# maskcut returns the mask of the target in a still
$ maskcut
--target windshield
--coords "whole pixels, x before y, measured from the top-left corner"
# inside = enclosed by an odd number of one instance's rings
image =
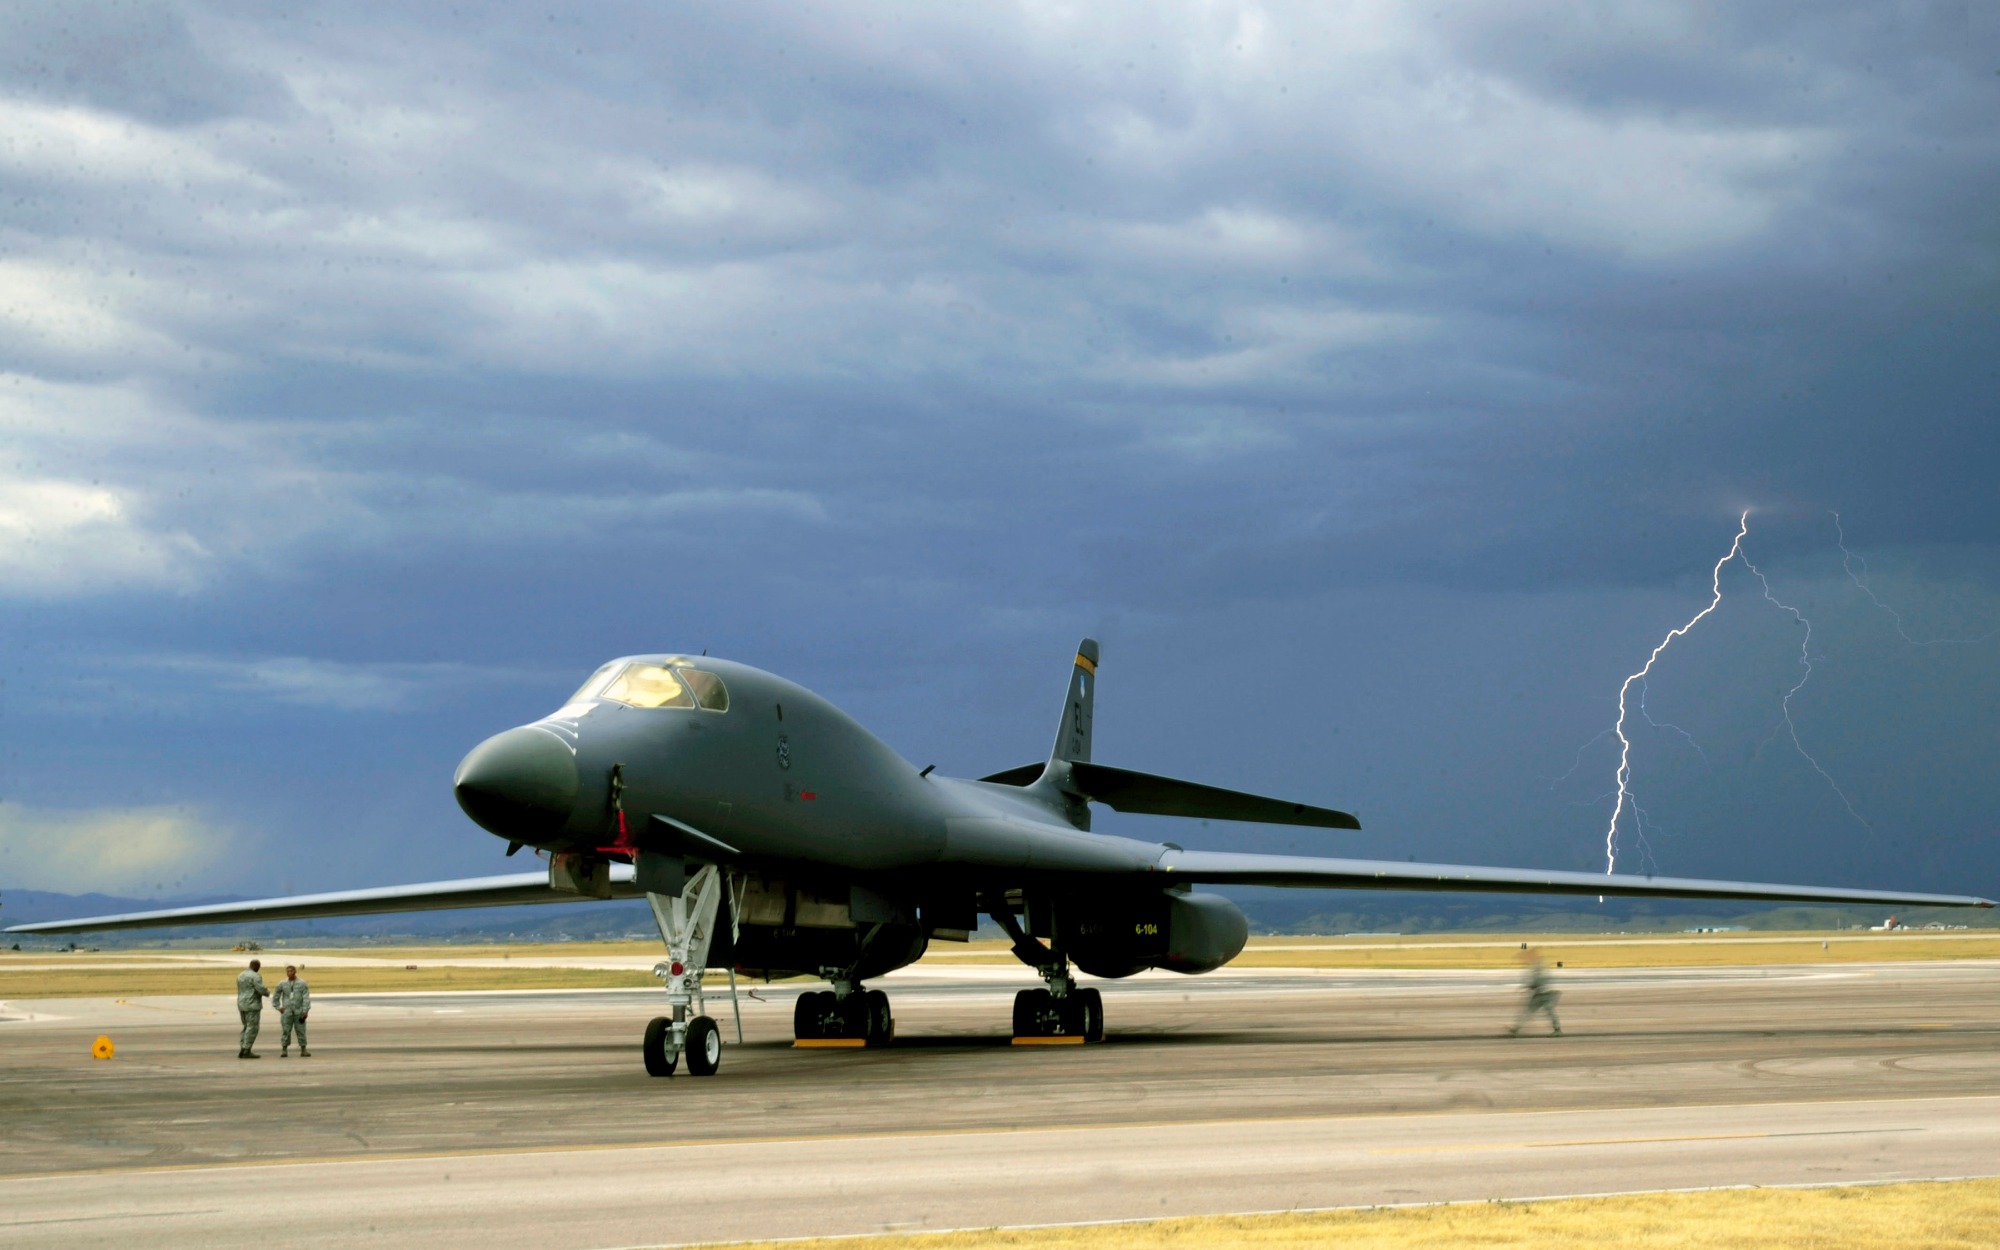
[[[620,665],[615,661],[601,666],[566,702],[566,706],[580,702],[597,696]]]
[[[633,663],[626,666],[601,692],[600,697],[640,708],[693,707],[696,702],[685,685],[668,667],[647,663]]]
[[[720,677],[708,672],[690,668],[678,668],[677,672],[694,694],[699,704],[703,709],[720,712],[727,711],[729,703],[727,689]]]

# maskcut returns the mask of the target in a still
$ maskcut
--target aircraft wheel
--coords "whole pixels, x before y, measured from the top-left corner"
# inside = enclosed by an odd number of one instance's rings
[[[669,1056],[667,1052],[668,1039],[671,1035],[671,1021],[663,1017],[656,1017],[649,1022],[644,1033],[643,1050],[645,1069],[650,1076],[659,1077],[673,1076],[676,1068],[678,1056]]]
[[[1077,991],[1075,996],[1081,1008],[1081,1032],[1087,1043],[1095,1043],[1103,1041],[1105,1020],[1101,992],[1092,986]]]
[[[794,1016],[794,1037],[799,1040],[820,1038],[822,1032],[819,1014],[819,992],[810,991],[801,993],[795,1001]]]
[[[1051,1035],[1046,1018],[1053,1004],[1052,997],[1046,989],[1032,989],[1018,992],[1015,998],[1013,1013],[1013,1034],[1018,1037],[1034,1037]]]
[[[805,996],[809,1001],[809,1036],[815,1038],[835,1038],[843,1035],[844,1018],[840,1012],[837,997],[832,991],[817,991]]]
[[[699,1016],[689,1023],[686,1040],[686,1051],[690,1075],[711,1076],[719,1069],[723,1046],[719,1028],[714,1020],[705,1016]]]
[[[866,991],[864,1000],[867,1026],[866,1039],[870,1044],[886,1044],[893,1036],[894,1029],[893,1018],[888,997],[882,990]]]
[[[850,1039],[873,1040],[873,1014],[868,994],[859,991],[850,993],[844,1000],[839,1000],[836,1007],[841,1025],[839,1036]]]

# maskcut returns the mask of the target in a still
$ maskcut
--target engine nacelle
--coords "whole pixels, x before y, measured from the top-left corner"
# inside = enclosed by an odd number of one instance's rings
[[[1249,937],[1247,919],[1236,905],[1220,895],[1162,891],[1153,894],[1073,904],[1063,911],[1083,917],[1065,926],[1065,948],[1079,969],[1091,975],[1112,978],[1127,976],[1151,967],[1189,974],[1204,973],[1224,965],[1241,952]]]

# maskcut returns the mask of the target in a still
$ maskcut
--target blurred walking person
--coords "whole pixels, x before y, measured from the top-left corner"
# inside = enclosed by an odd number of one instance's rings
[[[286,966],[286,979],[280,982],[272,994],[272,1006],[280,1012],[281,1028],[281,1057],[288,1057],[292,1037],[296,1031],[301,1057],[311,1057],[307,1045],[306,1022],[310,1006],[310,993],[306,982],[298,977],[296,966]]]
[[[1554,1035],[1561,1035],[1562,1031],[1555,1009],[1560,994],[1549,986],[1547,969],[1538,951],[1526,950],[1520,956],[1524,971],[1523,981],[1524,1001],[1520,1016],[1507,1031],[1509,1036],[1516,1036],[1538,1011],[1546,1013]]]
[[[260,1058],[252,1049],[259,1032],[263,1000],[269,993],[260,974],[261,962],[253,957],[245,971],[239,973],[237,980],[237,1003],[241,1024],[239,1059],[253,1059]]]

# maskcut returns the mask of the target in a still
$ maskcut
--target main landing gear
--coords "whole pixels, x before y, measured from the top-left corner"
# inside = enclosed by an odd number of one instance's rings
[[[670,957],[652,969],[667,991],[672,1016],[653,1018],[645,1030],[642,1053],[647,1074],[657,1077],[672,1076],[684,1054],[689,1075],[710,1076],[719,1069],[723,1045],[718,1024],[704,1013],[702,984],[724,881],[719,869],[710,864],[689,878],[681,896],[646,895]]]
[[[796,1001],[793,1019],[795,1041],[848,1040],[870,1045],[884,1044],[894,1037],[894,1022],[887,994],[879,990],[864,990],[859,985],[836,981],[834,990],[802,993]]]
[[[1027,933],[1010,909],[1001,906],[990,913],[1011,938],[1015,956],[1036,969],[1046,983],[1046,988],[1020,991],[1015,997],[1012,1018],[1015,1041],[1056,1039],[1102,1042],[1104,1035],[1104,1012],[1101,993],[1093,987],[1078,988],[1059,942],[1047,947]]]
[[[1020,991],[1015,997],[1012,1017],[1015,1038],[1078,1038],[1089,1043],[1102,1042],[1104,1035],[1104,1010],[1100,992],[1094,987],[1077,987],[1065,964],[1043,965],[1039,970],[1048,983],[1046,988]]]

